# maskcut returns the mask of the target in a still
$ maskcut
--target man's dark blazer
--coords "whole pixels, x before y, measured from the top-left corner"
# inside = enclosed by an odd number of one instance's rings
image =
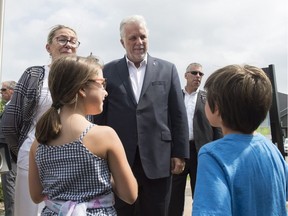
[[[17,160],[16,155],[15,157],[11,151],[10,153],[10,150],[8,146],[7,142],[3,134],[2,129],[2,118],[5,112],[5,108],[0,114],[0,147],[5,154],[1,155],[1,164],[2,164],[0,168],[0,172],[2,172],[2,166],[4,167],[2,163],[5,163],[5,168],[6,166],[10,169],[8,170],[11,170],[11,160],[15,161],[16,162]],[[3,150],[4,149],[4,151]]]
[[[178,74],[175,65],[166,61],[152,57],[148,55],[147,64],[142,90],[138,104],[136,102],[129,75],[126,59],[125,57],[111,62],[105,65],[103,71],[104,78],[107,78],[107,89],[108,95],[104,102],[103,112],[95,117],[95,123],[107,125],[115,129],[123,144],[130,166],[132,166],[135,158],[136,149],[138,145],[141,160],[143,168],[147,177],[151,179],[166,177],[171,176],[171,157],[184,158],[189,158],[188,125],[186,112]]]
[[[206,92],[201,90],[199,90],[196,103],[194,116],[193,121],[193,131],[195,144],[197,152],[199,152],[200,148],[205,144],[212,141],[220,138],[223,136],[220,128],[212,127],[211,126],[206,116],[205,112]]]

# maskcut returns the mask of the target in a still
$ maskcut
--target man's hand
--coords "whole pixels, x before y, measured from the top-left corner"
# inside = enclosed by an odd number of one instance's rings
[[[176,158],[171,158],[171,173],[174,174],[179,174],[183,172],[185,167],[185,161],[184,159]]]

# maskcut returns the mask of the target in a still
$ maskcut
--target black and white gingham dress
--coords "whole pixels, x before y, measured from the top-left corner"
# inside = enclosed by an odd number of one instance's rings
[[[39,171],[40,179],[44,189],[42,194],[47,195],[49,200],[71,201],[82,202],[87,202],[99,196],[111,193],[112,187],[110,181],[110,172],[108,166],[107,161],[101,158],[96,156],[92,153],[82,144],[82,139],[95,124],[91,124],[82,134],[78,140],[59,146],[51,146],[40,144],[36,152],[36,161]],[[116,215],[115,207],[108,207],[110,208],[87,209],[87,215]],[[41,215],[49,216],[58,215],[46,207],[43,210]]]

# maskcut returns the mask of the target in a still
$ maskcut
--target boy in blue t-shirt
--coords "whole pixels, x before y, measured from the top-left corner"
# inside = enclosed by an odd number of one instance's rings
[[[229,65],[214,72],[207,80],[204,87],[207,91],[207,101],[205,107],[205,113],[211,125],[215,127],[221,127],[224,137],[208,144],[202,147],[198,155],[198,167],[192,214],[193,216],[218,215],[220,216],[233,215],[257,216],[286,215],[287,186],[288,172],[287,164],[275,145],[263,136],[255,131],[266,117],[271,105],[272,99],[272,87],[269,79],[261,69],[253,66],[246,65],[242,66],[238,65]]]

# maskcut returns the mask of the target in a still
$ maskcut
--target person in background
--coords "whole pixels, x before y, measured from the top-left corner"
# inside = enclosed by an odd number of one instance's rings
[[[175,65],[167,61],[152,57],[147,53],[148,47],[148,31],[145,19],[139,15],[133,15],[123,19],[120,24],[120,42],[126,51],[126,55],[122,58],[111,62],[105,65],[103,70],[104,76],[107,80],[107,88],[108,96],[104,103],[103,112],[94,118],[96,123],[107,125],[115,129],[122,142],[130,165],[138,183],[139,188],[138,199],[135,204],[130,205],[116,198],[116,209],[119,216],[139,215],[162,216],[167,216],[171,190],[171,173],[177,174],[183,171],[185,164],[185,158],[189,158],[188,131],[188,126],[186,113],[178,74]]]
[[[13,154],[17,156],[17,173],[15,189],[15,216],[35,216],[40,212],[44,204],[37,205],[31,200],[29,192],[28,181],[29,153],[31,145],[35,138],[35,127],[36,123],[45,111],[51,106],[52,102],[48,86],[48,76],[50,68],[50,64],[43,66],[34,66],[27,68],[19,80],[15,88],[11,101],[7,107],[5,115],[3,117],[3,125],[2,130],[8,144]],[[72,28],[62,25],[55,25],[48,34],[46,49],[50,56],[52,62],[64,55],[74,55],[76,52],[80,44],[76,33]]]
[[[214,215],[245,215],[249,216],[262,215],[286,215],[286,207],[288,176],[288,167],[286,162],[276,146],[269,140],[255,131],[266,117],[272,102],[272,87],[269,79],[262,69],[249,65],[229,65],[218,70],[208,77],[204,87],[207,92],[207,101],[205,107],[205,112],[210,124],[216,127],[221,127],[224,137],[203,146],[198,155],[198,167],[192,214],[193,216]]]
[[[5,216],[14,216],[14,204],[15,188],[16,170],[17,172],[16,161],[16,156],[11,153],[11,158],[9,158],[9,159],[11,163],[11,167],[10,171],[1,174],[1,180],[3,195],[4,200]],[[8,105],[14,92],[14,89],[17,83],[14,81],[4,81],[3,83],[2,81],[1,91],[2,101],[4,101],[6,106]],[[1,144],[3,144],[7,145],[5,138],[2,132],[2,116],[4,115],[5,109],[4,107],[4,111],[0,114],[0,140]]]
[[[46,206],[40,215],[117,215],[114,206],[114,196],[112,192],[112,184],[117,195],[128,203],[133,204],[137,197],[137,182],[128,163],[122,143],[113,129],[109,127],[96,125],[87,120],[86,116],[98,114],[102,112],[104,98],[108,95],[105,89],[106,82],[103,77],[102,66],[97,58],[90,56],[86,58],[77,56],[66,56],[58,59],[52,64],[48,82],[53,104],[41,118],[36,125],[36,140],[32,145],[30,153],[29,180],[30,193],[33,201],[37,203],[45,201]],[[111,185],[111,173],[113,182]]]
[[[214,140],[218,139],[222,137],[222,133],[220,128],[216,128],[211,126],[205,115],[205,110],[204,110],[206,99],[206,92],[199,89],[201,82],[202,78],[204,75],[201,64],[197,63],[192,63],[187,66],[185,74],[186,84],[185,88],[183,89],[184,99],[187,115],[189,130],[190,158],[191,159],[186,160],[186,164],[185,168],[183,172],[179,174],[173,175],[172,186],[171,198],[169,208],[169,216],[182,216],[184,211],[185,195],[185,191],[188,174],[190,178],[190,183],[193,197],[196,179],[197,167],[197,155],[201,147],[207,143]]]
[[[0,90],[1,90],[1,98],[5,103],[5,105],[8,105],[13,94],[14,93],[14,89],[17,83],[14,81],[4,81],[3,83],[2,81],[2,86]]]

